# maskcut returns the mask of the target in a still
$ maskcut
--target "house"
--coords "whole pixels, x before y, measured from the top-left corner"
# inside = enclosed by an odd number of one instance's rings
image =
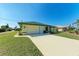
[[[52,28],[56,27],[54,26],[53,26],[41,23],[37,22],[21,22],[17,23],[19,24],[21,29],[23,30],[21,31],[27,34],[37,34],[50,33]]]
[[[61,26],[56,26],[56,27],[59,33],[60,32],[68,30],[67,29],[67,27]]]

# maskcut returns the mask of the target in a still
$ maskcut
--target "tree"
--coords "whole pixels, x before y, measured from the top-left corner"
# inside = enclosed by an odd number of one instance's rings
[[[15,26],[14,30],[17,30],[17,26]]]
[[[2,25],[1,28],[2,30],[7,31],[11,31],[13,29],[11,28],[10,28],[8,24],[6,25]]]
[[[77,19],[77,21],[72,24],[75,25],[75,33],[78,34],[79,34],[79,19]]]
[[[79,18],[76,22],[77,26],[78,31],[79,29]]]
[[[76,34],[79,34],[79,19],[76,19],[78,20],[74,23],[77,25],[76,32],[75,30]]]
[[[16,25],[14,29],[16,31],[20,31],[21,29],[22,28],[18,28]]]
[[[7,23],[6,28],[9,28],[9,25]]]
[[[0,31],[1,32],[5,32],[6,30],[6,26],[2,25]]]
[[[1,29],[6,29],[6,27],[7,26],[3,25],[2,24]]]
[[[71,24],[68,26],[68,30],[70,33],[74,33],[75,31],[74,25],[73,27]]]

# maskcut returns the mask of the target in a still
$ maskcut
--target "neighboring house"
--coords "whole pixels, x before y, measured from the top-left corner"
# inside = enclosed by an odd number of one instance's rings
[[[21,31],[27,34],[37,34],[40,33],[38,34],[46,33],[50,33],[52,28],[56,27],[54,26],[53,26],[41,23],[37,22],[21,22],[17,23],[19,24],[21,29],[23,30]]]
[[[59,32],[66,31],[67,29],[67,27],[61,26],[56,26],[56,27]]]

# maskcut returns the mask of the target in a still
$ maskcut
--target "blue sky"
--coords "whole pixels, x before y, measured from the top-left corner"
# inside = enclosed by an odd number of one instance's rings
[[[76,21],[77,18],[78,20],[79,16],[79,4],[76,3],[76,4],[71,3],[73,4],[67,3],[28,3],[22,4],[24,3],[20,4],[7,4],[9,3],[3,4],[1,2],[0,7],[0,25],[7,24],[7,23],[12,27],[18,26],[17,22],[22,21],[20,20],[27,21],[34,21],[43,23],[51,25],[54,25],[67,26],[67,25],[72,23]]]

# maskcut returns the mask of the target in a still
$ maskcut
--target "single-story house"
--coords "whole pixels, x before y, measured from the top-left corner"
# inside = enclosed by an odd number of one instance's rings
[[[29,34],[37,34],[40,33],[38,34],[46,33],[50,33],[53,28],[55,28],[55,26],[53,26],[41,23],[37,22],[18,22],[18,25],[19,23],[21,30],[22,28],[22,32]]]
[[[63,26],[56,26],[56,27],[59,32],[66,31],[67,29],[67,27]]]

